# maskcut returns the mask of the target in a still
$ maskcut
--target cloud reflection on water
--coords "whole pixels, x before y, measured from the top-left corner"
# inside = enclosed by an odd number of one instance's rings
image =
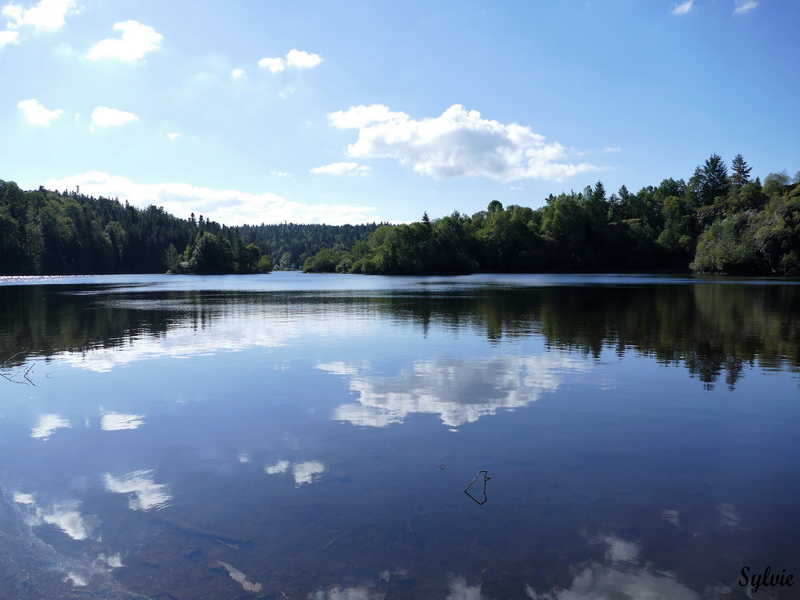
[[[437,414],[445,425],[452,427],[474,422],[483,416],[496,414],[499,409],[511,410],[525,406],[539,399],[544,392],[554,392],[563,382],[567,374],[589,372],[591,364],[560,353],[550,353],[531,356],[513,356],[505,355],[486,358],[443,358],[416,362],[411,371],[404,371],[392,378],[364,374],[368,367],[363,363],[355,364],[337,362],[316,364],[316,368],[350,378],[349,389],[358,394],[358,404],[343,404],[335,410],[333,419],[349,422],[358,426],[383,427],[404,421],[412,413]]]
[[[164,508],[173,497],[168,493],[166,484],[158,484],[154,482],[152,470],[142,470],[132,472],[119,479],[108,473],[103,476],[106,489],[110,492],[129,495],[129,507],[133,510],[140,510],[145,511]]]
[[[128,414],[112,412],[108,412],[102,415],[100,425],[102,429],[108,431],[127,430],[136,429],[144,424],[144,415]]]
[[[284,474],[291,470],[295,483],[295,488],[305,484],[310,484],[319,479],[326,470],[324,464],[318,461],[307,461],[293,464],[285,460],[279,460],[276,464],[265,466],[265,472],[270,475],[280,474]]]
[[[70,424],[68,420],[57,414],[45,414],[40,415],[38,424],[32,429],[31,436],[33,438],[47,440],[58,428],[69,428]]]

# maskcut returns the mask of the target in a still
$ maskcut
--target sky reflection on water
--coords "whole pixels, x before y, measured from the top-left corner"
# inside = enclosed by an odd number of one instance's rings
[[[189,285],[158,277],[106,288],[96,279],[89,289],[71,284],[3,288],[7,314],[0,331],[3,348],[24,353],[4,373],[35,363],[33,386],[4,381],[0,418],[0,566],[7,575],[0,587],[6,598],[139,597],[210,598],[386,598],[586,600],[600,598],[745,598],[737,582],[742,565],[800,571],[798,496],[798,325],[796,287],[700,286],[661,280],[619,288],[619,278],[464,278],[423,281],[359,278],[357,291],[346,291],[348,280],[283,273],[279,279],[248,279],[235,291],[229,278],[198,278]],[[480,470],[487,470],[486,504],[478,505],[462,492]]]

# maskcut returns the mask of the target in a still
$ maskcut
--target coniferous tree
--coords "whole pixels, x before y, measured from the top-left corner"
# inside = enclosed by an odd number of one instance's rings
[[[733,173],[731,174],[730,181],[734,191],[738,191],[746,185],[750,180],[749,176],[751,169],[744,160],[741,154],[737,154],[733,160],[731,165]]]

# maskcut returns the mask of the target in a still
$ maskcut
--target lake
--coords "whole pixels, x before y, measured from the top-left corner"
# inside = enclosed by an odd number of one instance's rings
[[[275,272],[267,275],[202,277],[134,276],[0,278],[0,475],[0,598],[380,600],[384,598],[456,600],[720,599],[800,597],[800,286],[794,281],[678,277],[531,275],[396,278]]]

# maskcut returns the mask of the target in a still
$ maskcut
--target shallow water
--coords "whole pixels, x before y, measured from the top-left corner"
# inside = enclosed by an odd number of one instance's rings
[[[746,598],[741,569],[800,574],[799,440],[800,289],[795,282],[634,276],[490,276],[399,278],[274,273],[266,276],[224,277],[121,276],[60,278],[0,278],[0,350],[6,363],[0,385],[0,598],[378,598],[453,599]],[[760,587],[752,597],[793,598],[794,587]]]

